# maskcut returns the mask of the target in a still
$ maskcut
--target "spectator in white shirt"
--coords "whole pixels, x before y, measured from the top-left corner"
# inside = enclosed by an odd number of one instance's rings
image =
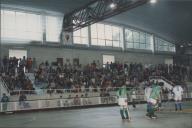
[[[173,89],[175,104],[175,111],[179,110],[177,109],[179,108],[181,112],[182,110],[182,101],[183,89],[180,85],[176,85]]]

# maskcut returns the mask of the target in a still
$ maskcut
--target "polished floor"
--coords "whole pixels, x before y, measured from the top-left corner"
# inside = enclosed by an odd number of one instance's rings
[[[152,120],[145,118],[145,105],[138,105],[136,110],[133,110],[130,106],[130,112],[132,117],[132,121],[130,122],[126,121],[122,121],[120,118],[119,111],[119,107],[105,107],[85,109],[65,110],[50,111],[44,112],[22,113],[6,115],[0,115],[0,128],[12,127],[23,128],[58,128],[56,127],[65,128],[192,128],[192,103],[190,102],[184,104],[185,111],[181,112],[174,112],[167,109],[164,111],[157,113],[158,117],[158,119],[154,120]],[[174,107],[173,104],[169,105]]]

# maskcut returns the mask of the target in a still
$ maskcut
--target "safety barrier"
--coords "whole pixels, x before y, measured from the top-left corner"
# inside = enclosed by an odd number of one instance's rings
[[[19,101],[3,103],[0,104],[0,112],[9,112],[18,111],[37,110],[49,109],[64,108],[68,108],[76,106],[76,107],[91,106],[106,105],[115,104],[117,103],[117,99],[116,95],[110,95],[112,96],[108,96],[90,97],[75,97],[65,98],[49,99],[39,100],[25,101],[19,102]],[[133,100],[139,103],[142,102],[146,101],[145,96],[142,94],[138,95],[135,96],[137,97]],[[188,93],[184,93],[183,95],[183,99],[192,99],[192,92]],[[167,94],[164,94],[161,100],[170,100],[174,97],[169,98]],[[128,102],[132,101],[132,95],[128,95]]]
[[[4,93],[9,96],[10,95],[10,91],[6,84],[4,80],[0,77],[0,95],[2,95]]]
[[[31,90],[16,90],[10,91],[10,94],[13,95],[19,95],[23,93],[25,94],[34,95],[38,95],[53,94],[62,94],[77,93],[86,93],[90,92],[88,93],[100,92],[98,93],[105,92],[113,92],[118,90],[120,88],[118,87],[113,87],[101,88],[97,87],[99,88],[87,88],[81,89],[83,88],[67,89],[47,89]],[[128,90],[136,89],[137,88],[131,87],[127,87]],[[38,94],[35,92],[40,91],[42,92],[40,93],[38,93]]]
[[[63,98],[47,100],[39,100],[31,101],[13,102],[1,103],[0,106],[0,112],[9,112],[20,111],[39,110],[48,109],[65,108],[74,107],[87,106],[102,105],[113,104],[117,103],[117,99],[116,96],[110,96],[108,97],[93,97],[85,98],[87,97],[79,98]]]

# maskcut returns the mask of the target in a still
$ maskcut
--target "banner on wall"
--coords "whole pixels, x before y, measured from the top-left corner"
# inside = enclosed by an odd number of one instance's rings
[[[63,44],[67,45],[71,45],[72,43],[72,32],[62,32],[62,38]]]

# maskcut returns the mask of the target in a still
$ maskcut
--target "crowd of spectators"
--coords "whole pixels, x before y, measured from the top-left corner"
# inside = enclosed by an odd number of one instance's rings
[[[186,80],[192,79],[192,68],[191,68],[185,66],[160,64],[156,65],[144,65],[140,63],[135,63],[125,64],[108,62],[103,66],[97,62],[93,61],[92,63],[85,66],[75,64],[71,64],[69,61],[64,64],[60,63],[50,63],[47,61],[37,65],[35,59],[22,57],[22,59],[4,57],[1,62],[3,66],[2,67],[0,72],[2,77],[7,84],[10,90],[34,90],[33,85],[30,79],[26,77],[25,72],[34,73],[35,79],[34,84],[39,85],[46,82],[47,86],[44,89],[52,90],[57,88],[60,93],[59,89],[63,89],[67,90],[72,88],[74,92],[80,92],[78,91],[84,92],[88,90],[91,91],[97,91],[98,88],[102,88],[109,89],[112,87],[119,87],[124,83],[128,86],[132,87],[134,86],[138,86],[140,82],[149,80],[149,76],[163,76],[167,79],[173,82],[177,81],[182,82]]]
[[[97,91],[97,88],[103,88],[108,89],[112,87],[118,87],[122,85],[122,83],[124,83],[128,86],[132,87],[134,86],[138,86],[140,82],[146,81],[149,80],[150,75],[151,76],[163,76],[167,79],[173,82],[178,84],[178,82],[184,84],[182,83],[186,80],[184,79],[190,79],[190,77],[192,73],[192,69],[190,69],[184,66],[172,65],[161,64],[155,65],[143,65],[140,63],[123,64],[117,63],[109,63],[109,62],[103,67],[101,67],[97,66],[102,64],[97,64],[94,60],[93,63],[87,65],[83,67],[80,65],[73,65],[69,63],[67,65],[67,63],[63,65],[59,63],[56,65],[50,65],[48,62],[42,63],[38,67],[35,72],[35,79],[36,83],[47,82],[48,84],[47,89],[72,89],[77,92],[78,91],[87,91],[85,90],[93,91]]]
[[[32,83],[30,79],[26,77],[25,72],[25,68],[30,67],[29,64],[30,57],[29,59],[27,59],[24,57],[21,59],[17,59],[16,57],[12,57],[8,58],[6,56],[2,59],[1,64],[0,73],[0,77],[2,77],[7,86],[8,86],[9,90],[34,90]]]

